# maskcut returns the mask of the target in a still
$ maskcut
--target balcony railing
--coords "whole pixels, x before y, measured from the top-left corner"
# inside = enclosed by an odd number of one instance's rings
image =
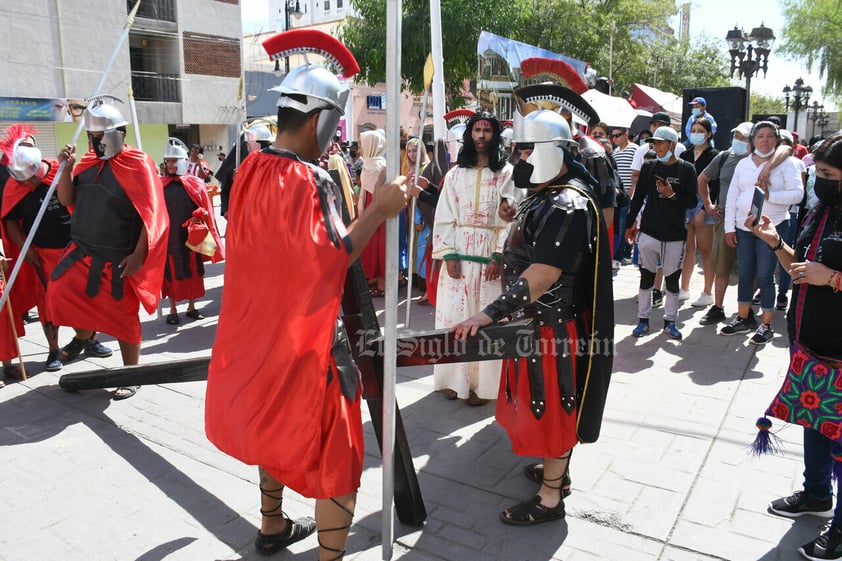
[[[176,22],[175,0],[145,0],[141,3],[136,17],[172,22]],[[127,0],[127,13],[130,13],[137,0]]]
[[[178,75],[161,74],[152,72],[132,72],[132,87],[135,99],[139,101],[176,102],[181,102],[178,84],[179,80]]]

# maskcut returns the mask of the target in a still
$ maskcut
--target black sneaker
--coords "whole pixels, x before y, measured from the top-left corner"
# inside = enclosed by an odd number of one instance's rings
[[[788,298],[785,293],[777,294],[776,305],[776,310],[786,310],[788,303]]]
[[[798,550],[801,555],[807,559],[816,561],[823,560],[837,560],[842,559],[842,528],[831,525],[828,529],[822,532],[821,535],[814,540],[800,547]]]
[[[822,501],[817,500],[811,497],[804,491],[800,490],[795,492],[790,496],[777,499],[771,502],[768,507],[768,511],[773,514],[790,518],[795,518],[805,515],[811,515],[827,517],[833,516],[833,503],[832,498]]]
[[[720,330],[720,335],[730,336],[742,333],[747,333],[753,330],[748,324],[747,318],[742,318],[738,316]]]
[[[760,290],[758,289],[752,300],[752,305],[759,306],[761,302]]]
[[[717,323],[726,319],[725,313],[723,308],[718,306],[712,305],[707,312],[700,320],[700,325],[708,325]]]
[[[759,326],[754,334],[749,341],[751,344],[758,345],[763,345],[771,341],[774,335],[774,332],[770,324],[763,322]]]
[[[653,289],[652,296],[652,307],[658,307],[662,306],[664,296],[663,291],[657,289]]]

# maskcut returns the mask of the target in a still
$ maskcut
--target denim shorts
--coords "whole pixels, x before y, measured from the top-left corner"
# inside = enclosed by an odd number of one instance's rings
[[[685,219],[685,224],[690,224],[694,219],[699,212],[704,212],[703,204],[697,194],[697,204],[694,208],[686,210]],[[705,213],[704,223],[708,225],[712,225],[718,222],[718,217],[711,217],[709,214]]]

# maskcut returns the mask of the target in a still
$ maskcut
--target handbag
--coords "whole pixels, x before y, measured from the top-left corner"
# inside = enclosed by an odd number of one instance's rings
[[[829,439],[842,444],[842,361],[818,355],[799,342],[804,302],[811,285],[806,284],[801,287],[795,307],[795,338],[793,342],[790,362],[783,384],[766,411],[766,415],[816,430]],[[825,211],[807,252],[806,260],[813,260],[827,220],[828,212]],[[758,420],[757,426],[760,430],[758,437],[761,441],[771,424],[765,417]],[[755,444],[755,451],[764,452],[762,442],[759,447]]]
[[[203,255],[211,257],[217,252],[217,245],[207,225],[208,215],[207,211],[203,208],[197,208],[189,219],[181,225],[187,228],[188,235],[185,244],[190,250]]]

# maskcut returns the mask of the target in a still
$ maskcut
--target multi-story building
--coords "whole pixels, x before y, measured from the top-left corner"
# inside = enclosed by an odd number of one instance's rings
[[[240,87],[242,45],[239,0],[144,0],[99,92],[97,86],[123,32],[135,0],[90,3],[85,0],[54,0],[47,2],[3,2],[0,6],[0,20],[16,23],[7,27],[2,37],[4,57],[0,58],[0,127],[18,121],[31,122],[39,131],[39,143],[45,156],[55,156],[55,148],[71,140],[85,103],[84,98],[96,93],[108,93],[128,102],[130,87],[134,95],[139,133],[144,150],[160,162],[167,136],[178,136],[190,144],[197,143],[214,152],[231,143],[245,103]],[[134,124],[130,104],[116,104],[129,122]],[[84,134],[78,142],[80,152],[87,149]],[[136,143],[132,125],[126,141]]]

